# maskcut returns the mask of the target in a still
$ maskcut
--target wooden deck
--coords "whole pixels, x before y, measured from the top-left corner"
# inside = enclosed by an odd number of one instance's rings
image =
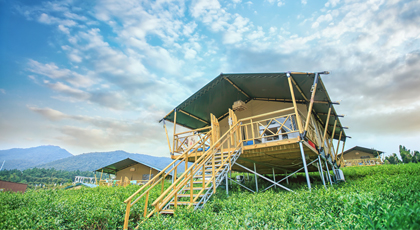
[[[299,146],[299,138],[294,138],[292,139],[282,140],[250,145],[245,145],[243,148],[243,152],[236,162],[250,169],[254,170],[254,164],[255,162],[257,172],[261,174],[272,174],[274,168],[276,173],[281,174],[287,172],[292,172],[297,170],[303,166],[301,154]],[[304,150],[306,157],[306,162],[309,163],[318,157],[318,151],[305,141],[303,144]],[[204,152],[191,153],[188,157],[188,162],[193,162],[201,156]],[[233,166],[232,171],[245,172],[245,170],[238,166]],[[308,171],[318,171],[318,169],[312,165],[308,167]],[[173,160],[178,156],[172,156]],[[228,148],[223,152],[228,152]]]

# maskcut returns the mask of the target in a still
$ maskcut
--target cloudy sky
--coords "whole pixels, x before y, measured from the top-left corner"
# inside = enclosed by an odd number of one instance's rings
[[[220,73],[246,72],[331,71],[323,79],[332,99],[341,101],[341,105],[336,107],[337,112],[346,115],[341,122],[350,128],[346,133],[353,137],[346,144],[346,149],[357,145],[382,150],[389,154],[397,151],[400,143],[410,149],[420,150],[420,1],[372,0],[192,0],[165,0],[147,1],[129,0],[107,1],[66,1],[0,0],[0,149],[46,145],[58,145],[74,154],[87,152],[121,150],[158,156],[169,156],[164,130],[158,122],[169,111]]]

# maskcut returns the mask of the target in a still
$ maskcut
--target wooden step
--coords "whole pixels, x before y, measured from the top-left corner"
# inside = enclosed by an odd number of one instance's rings
[[[193,191],[197,191],[198,189],[198,191],[202,189],[202,187],[193,187]],[[190,187],[185,187],[181,190],[186,191],[190,191],[191,190]],[[207,190],[210,189],[208,188],[210,187],[207,187],[203,189]]]
[[[180,198],[185,198],[185,197],[189,198],[190,196],[190,194],[178,194],[177,197]],[[199,194],[193,194],[193,197],[195,197]],[[200,197],[204,196],[204,194],[200,194]]]
[[[178,200],[177,205],[190,205],[190,202],[180,201],[179,202]],[[174,206],[174,202],[171,202],[168,204]],[[195,205],[199,204],[199,202],[194,202],[193,205]],[[203,203],[202,201],[201,203]]]
[[[219,168],[221,166],[228,166],[228,164],[223,165],[219,164],[217,164],[213,165],[217,168]],[[205,165],[205,168],[212,168],[213,167],[212,163],[211,165]]]
[[[165,209],[167,210],[161,210],[160,213],[163,214],[174,214],[174,210],[170,209]]]
[[[198,181],[193,181],[193,184],[201,184],[204,182],[201,180],[196,180]],[[209,182],[213,180],[205,180],[204,183],[207,184],[205,183]]]

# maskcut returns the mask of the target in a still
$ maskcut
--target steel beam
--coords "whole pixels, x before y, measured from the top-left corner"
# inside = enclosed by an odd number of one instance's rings
[[[299,142],[299,143],[302,159],[302,160],[304,167],[306,177],[308,188],[311,192],[311,184],[308,171],[307,167],[306,162],[304,151],[302,143],[302,141]]]
[[[248,171],[254,174],[256,178],[258,176],[274,184],[275,184],[280,187],[288,191],[294,192],[292,190],[272,180],[260,174],[255,171],[253,171],[250,169],[235,162],[235,164]]]

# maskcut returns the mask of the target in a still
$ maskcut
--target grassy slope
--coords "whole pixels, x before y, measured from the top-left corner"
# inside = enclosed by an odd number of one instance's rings
[[[141,227],[145,229],[178,229],[191,228],[195,229],[284,228],[380,228],[420,229],[420,190],[420,164],[410,164],[406,165],[389,165],[370,167],[344,169],[347,181],[326,190],[322,187],[315,188],[309,193],[303,184],[292,193],[280,191],[269,191],[262,193],[252,194],[248,192],[234,192],[227,198],[222,191],[200,211],[179,210],[174,217],[156,216],[148,220]],[[136,187],[127,188],[101,188],[66,191],[62,190],[30,191],[24,194],[0,193],[0,229],[7,228],[107,228],[112,229],[121,227],[125,208],[122,202]],[[133,221],[138,218],[143,203],[139,202],[133,209],[131,217]]]

